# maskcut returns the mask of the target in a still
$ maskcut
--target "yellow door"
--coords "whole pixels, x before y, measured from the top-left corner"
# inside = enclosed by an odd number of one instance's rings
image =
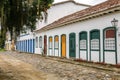
[[[62,49],[61,53],[62,51],[62,57],[66,57],[66,35],[62,35],[62,42],[61,47],[62,45],[61,51]]]

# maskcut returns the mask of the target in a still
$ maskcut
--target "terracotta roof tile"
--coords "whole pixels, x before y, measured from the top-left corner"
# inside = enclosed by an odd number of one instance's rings
[[[89,15],[97,13],[102,11],[107,10],[114,7],[119,6],[120,6],[120,0],[108,0],[108,1],[101,3],[97,5],[91,7],[77,12],[70,15],[64,17],[46,26],[38,30],[35,31],[42,31],[54,28],[59,27],[59,25],[72,21],[78,19],[82,18]]]

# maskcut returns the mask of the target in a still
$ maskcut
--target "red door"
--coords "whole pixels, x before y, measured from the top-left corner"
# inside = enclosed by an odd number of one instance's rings
[[[47,36],[45,34],[44,39],[44,55],[47,55]]]

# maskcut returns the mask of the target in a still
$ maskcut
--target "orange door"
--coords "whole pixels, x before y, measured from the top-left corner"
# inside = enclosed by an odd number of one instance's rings
[[[61,43],[62,41],[61,47],[62,57],[66,57],[66,35],[62,35],[62,38]]]

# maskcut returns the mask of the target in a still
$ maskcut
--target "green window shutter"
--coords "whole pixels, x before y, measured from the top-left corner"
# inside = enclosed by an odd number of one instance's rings
[[[87,40],[87,32],[81,32],[79,36],[79,39],[82,40]]]
[[[100,31],[98,30],[93,30],[95,31],[91,31],[90,33],[90,37],[91,41],[93,39],[100,39]]]
[[[69,56],[71,57],[75,57],[76,55],[76,34],[74,33],[70,33],[69,36]]]

